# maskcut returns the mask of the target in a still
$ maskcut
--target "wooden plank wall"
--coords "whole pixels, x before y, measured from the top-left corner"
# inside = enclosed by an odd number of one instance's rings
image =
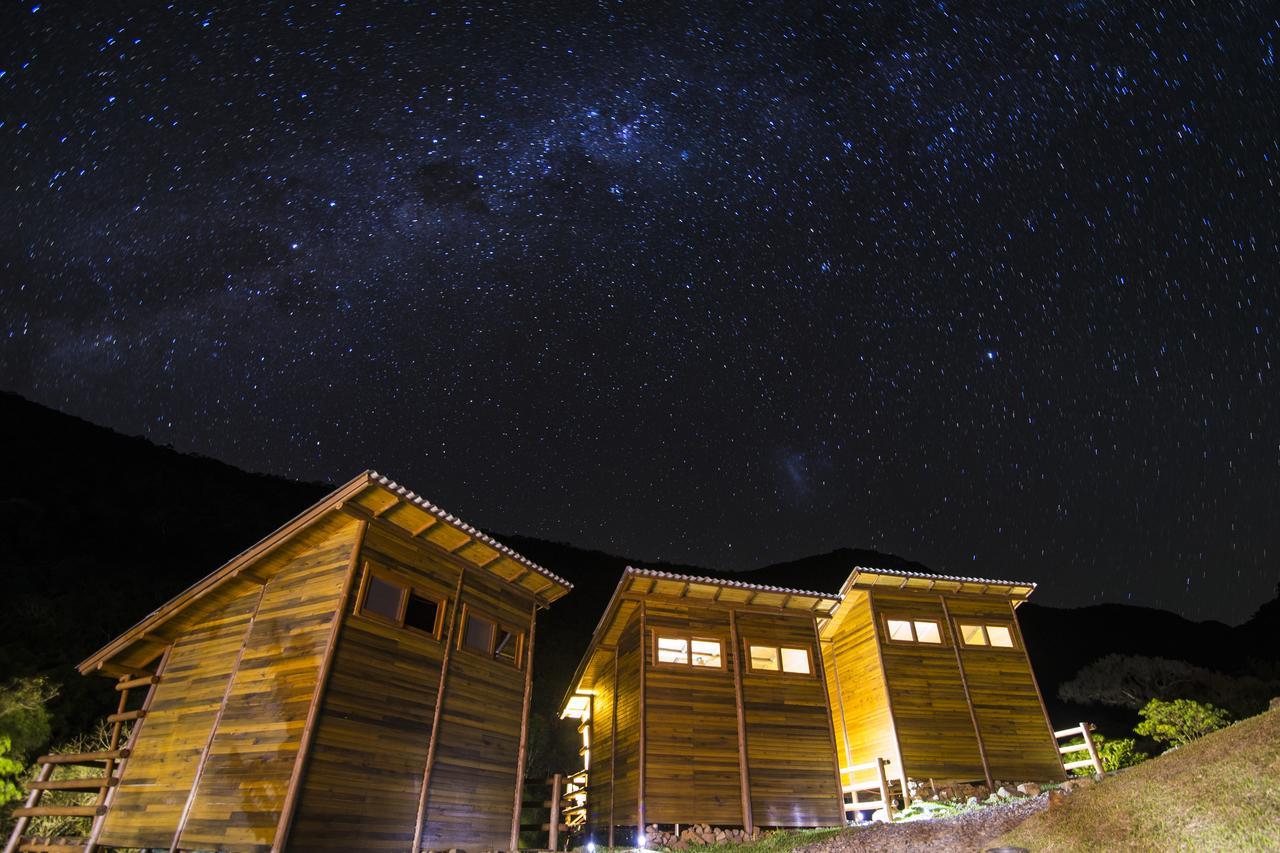
[[[317,525],[271,558],[283,564],[265,588],[247,579],[233,580],[195,604],[168,628],[180,633],[104,825],[100,843],[111,846],[169,848],[187,810],[187,828],[193,837],[210,834],[211,820],[221,821],[217,840],[180,840],[179,844],[233,851],[269,849],[324,647],[315,637],[327,636],[324,598],[330,595],[330,615],[355,538],[355,523]],[[190,795],[207,745],[210,750],[194,798]],[[294,638],[285,626],[298,616],[304,629]],[[220,732],[211,731],[221,712]],[[275,677],[282,679],[280,692],[275,692]]]
[[[594,693],[592,704],[590,762],[588,769],[588,824],[598,842],[604,842],[609,828],[612,824],[612,792],[614,732],[613,723],[616,696],[614,687],[615,659],[611,654],[597,667],[593,675]]]
[[[351,849],[356,842],[362,849],[406,851],[412,846],[420,790],[430,736],[443,654],[443,641],[350,612],[341,632],[289,840],[295,849]],[[419,548],[377,527],[369,528],[362,550],[362,563],[372,563],[401,580],[446,602],[445,620],[451,618],[458,568],[439,559],[427,559]]]
[[[997,780],[1014,781],[1059,779],[1064,775],[1057,759],[1057,744],[1052,739],[1034,682],[1030,664],[1021,646],[1013,649],[982,647],[961,647],[961,654],[970,693],[992,776]],[[971,599],[948,596],[947,603],[953,619],[1008,625],[1013,619],[1008,602],[1003,599]]]
[[[455,649],[447,675],[435,761],[431,775],[422,845],[428,849],[506,849],[510,842],[524,692],[524,670],[464,649]],[[526,652],[533,598],[524,596],[500,581],[478,572],[468,572],[462,592],[463,604],[524,632]]]
[[[845,755],[846,737],[852,765],[860,765],[882,757],[896,762],[890,769],[891,774],[897,773],[898,751],[883,673],[881,669],[877,637],[869,599],[865,592],[851,590],[848,594],[841,622],[832,633],[833,640],[827,645],[826,675],[836,733],[837,750],[842,762],[848,760]],[[856,774],[851,781],[863,782],[878,778],[875,769]]]
[[[876,590],[870,595],[876,628],[882,637],[881,646],[889,695],[906,773],[913,779],[958,780],[982,780],[984,773],[978,743],[955,656],[954,643],[938,595]],[[938,645],[890,642],[882,638],[884,616],[934,620],[941,626],[945,643]],[[899,766],[893,776],[905,769]]]
[[[809,676],[769,672],[754,673],[745,665],[743,669],[743,688],[751,804],[756,826],[833,826],[843,823],[842,802],[838,799],[836,755],[832,747],[830,719],[821,675],[813,619],[808,616],[740,610],[736,615],[742,655],[751,644],[767,644],[810,649],[813,671]],[[733,708],[732,693],[728,705]]]
[[[639,611],[634,611],[618,640],[616,763],[614,770],[614,825],[635,825],[638,815],[639,777],[640,677],[641,649]]]
[[[646,663],[645,702],[646,750],[645,761],[645,820],[649,823],[708,823],[714,825],[742,825],[735,691],[732,670],[728,609],[650,599],[645,603],[645,622],[648,634],[643,643]],[[719,640],[726,656],[726,666],[719,669],[654,664],[654,637],[661,634]]]

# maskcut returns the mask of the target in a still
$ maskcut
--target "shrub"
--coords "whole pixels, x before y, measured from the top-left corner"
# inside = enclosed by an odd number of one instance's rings
[[[1170,701],[1152,699],[1138,712],[1143,719],[1135,728],[1135,733],[1175,747],[1184,745],[1227,725],[1230,718],[1227,712],[1210,704],[1187,699],[1177,699]]]
[[[1138,764],[1150,757],[1145,753],[1136,750],[1136,739],[1130,738],[1109,739],[1095,732],[1092,737],[1105,772],[1111,772]],[[1069,772],[1076,776],[1091,776],[1095,771],[1090,767],[1078,767]],[[1084,742],[1082,737],[1075,737],[1065,745],[1083,746]],[[1069,760],[1078,760],[1084,758],[1086,753],[1082,751],[1069,754]]]
[[[12,757],[11,753],[11,740],[8,736],[0,735],[0,806],[22,798],[22,792],[16,783],[24,773],[26,768],[22,762]]]

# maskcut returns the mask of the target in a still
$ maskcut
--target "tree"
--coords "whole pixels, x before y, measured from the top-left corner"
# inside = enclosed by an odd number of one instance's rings
[[[1280,684],[1252,676],[1232,676],[1177,660],[1136,655],[1113,654],[1104,657],[1084,667],[1070,680],[1059,686],[1058,694],[1061,700],[1083,704],[1102,704],[1138,710],[1152,698],[1166,700],[1185,698],[1205,702],[1215,702],[1230,709],[1238,716],[1247,716],[1265,709],[1269,698],[1280,691]]]
[[[57,687],[43,677],[15,678],[0,687],[0,736],[9,739],[9,753],[20,758],[28,756],[48,742],[51,733],[50,718],[45,704],[57,694]]]
[[[1144,719],[1135,728],[1135,733],[1175,747],[1182,746],[1223,727],[1229,722],[1230,716],[1226,711],[1209,704],[1187,699],[1177,699],[1170,701],[1152,699],[1138,713]]]

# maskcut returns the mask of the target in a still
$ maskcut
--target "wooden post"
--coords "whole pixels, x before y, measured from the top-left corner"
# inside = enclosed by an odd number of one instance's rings
[[[411,853],[419,853],[421,847],[422,833],[426,812],[431,774],[434,761],[445,696],[446,679],[454,645],[453,637],[460,618],[462,607],[462,594],[466,570],[463,566],[459,573],[441,664],[441,670],[431,732],[429,736],[428,750],[419,797],[413,844]]]
[[[885,822],[891,822],[893,818],[893,807],[890,795],[888,779],[885,769],[885,758],[877,756],[876,761],[876,767],[877,771]],[[904,791],[904,800],[907,794]]]
[[[834,725],[829,690],[826,679],[825,660],[822,653],[822,644],[816,614],[812,618],[812,624],[815,642],[815,649],[817,669],[816,674],[819,678],[822,689],[828,725],[828,729],[836,786],[838,812],[843,822],[844,810],[844,795],[842,777],[840,770],[839,752],[836,743],[834,732]]]
[[[230,671],[220,704],[216,712],[207,738],[199,757],[189,792],[179,817],[168,853],[176,852],[188,818],[193,807],[214,740],[231,695],[238,670],[243,658],[258,613],[268,585],[262,584],[253,610],[249,617],[236,658]]]
[[[296,807],[310,749],[331,671],[341,630],[346,619],[348,606],[358,573],[363,545],[369,522],[363,520],[356,523],[355,538],[334,617],[317,674],[316,682],[300,739],[299,746],[289,781],[271,849],[272,853],[279,853],[284,849]]]
[[[561,800],[563,793],[564,774],[557,773],[552,776],[552,793],[551,791],[548,849],[552,851],[557,851],[559,846],[559,834],[561,807]],[[512,851],[516,850],[513,845]]]
[[[1089,723],[1081,722],[1079,725],[1089,757],[1093,764],[1095,769],[1096,777],[1101,780],[1104,775],[1104,769],[1092,737],[1093,725]]]
[[[610,790],[608,840],[608,847],[612,849],[615,845],[616,766],[618,734],[617,723],[619,674],[618,670],[619,656],[619,646],[615,643],[614,650],[615,654],[614,661],[611,719],[610,756]],[[595,715],[594,702],[591,707],[591,713]],[[590,792],[588,788],[587,802],[590,803]],[[588,785],[590,786],[590,776],[588,776]]]
[[[729,610],[736,706],[740,783],[741,809],[744,830],[749,834],[754,830],[751,802],[746,734],[744,701],[742,677],[742,649],[736,626],[736,609]]]
[[[528,728],[530,710],[536,621],[538,606],[536,602],[532,606],[528,634],[529,639],[527,649],[524,654],[525,660],[525,680],[522,707],[521,729],[518,748],[516,781],[510,844],[509,851],[519,850],[520,817],[522,804],[524,777],[526,771]],[[553,816],[558,815],[559,806],[557,793],[553,797]],[[558,817],[553,819],[551,839],[556,839]],[[556,774],[557,783],[561,778],[561,774]],[[555,850],[556,846],[553,842],[550,849]]]
[[[16,853],[30,818],[24,815],[17,819],[10,837],[4,849],[4,853]],[[29,809],[35,807],[41,795],[41,789],[34,787],[30,790],[23,807]],[[43,782],[47,781],[54,767],[51,763],[42,765],[37,777],[37,782]]]
[[[638,777],[637,800],[637,845],[644,839],[645,819],[645,805],[644,801],[646,761],[646,676],[648,647],[645,603],[642,598],[640,606],[639,690]]]
[[[963,663],[960,647],[961,640],[956,634],[945,597],[938,595],[951,638],[962,687],[976,739],[979,755],[988,789],[994,791],[994,782],[990,770],[987,756],[978,720],[971,696]],[[907,801],[908,795],[906,783],[904,779],[904,805],[910,805]]]

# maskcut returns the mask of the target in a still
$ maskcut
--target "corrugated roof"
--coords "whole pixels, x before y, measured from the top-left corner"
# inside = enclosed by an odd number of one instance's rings
[[[686,582],[701,583],[761,591],[808,596],[826,599],[840,599],[840,594],[795,589],[769,585],[755,584],[727,579],[698,576],[693,576],[627,566],[624,573]]]
[[[1037,584],[1029,581],[1022,581],[972,577],[910,571],[859,566],[855,566],[850,577],[850,583],[859,573],[864,573],[947,581],[970,583],[990,584],[1036,588]]]

